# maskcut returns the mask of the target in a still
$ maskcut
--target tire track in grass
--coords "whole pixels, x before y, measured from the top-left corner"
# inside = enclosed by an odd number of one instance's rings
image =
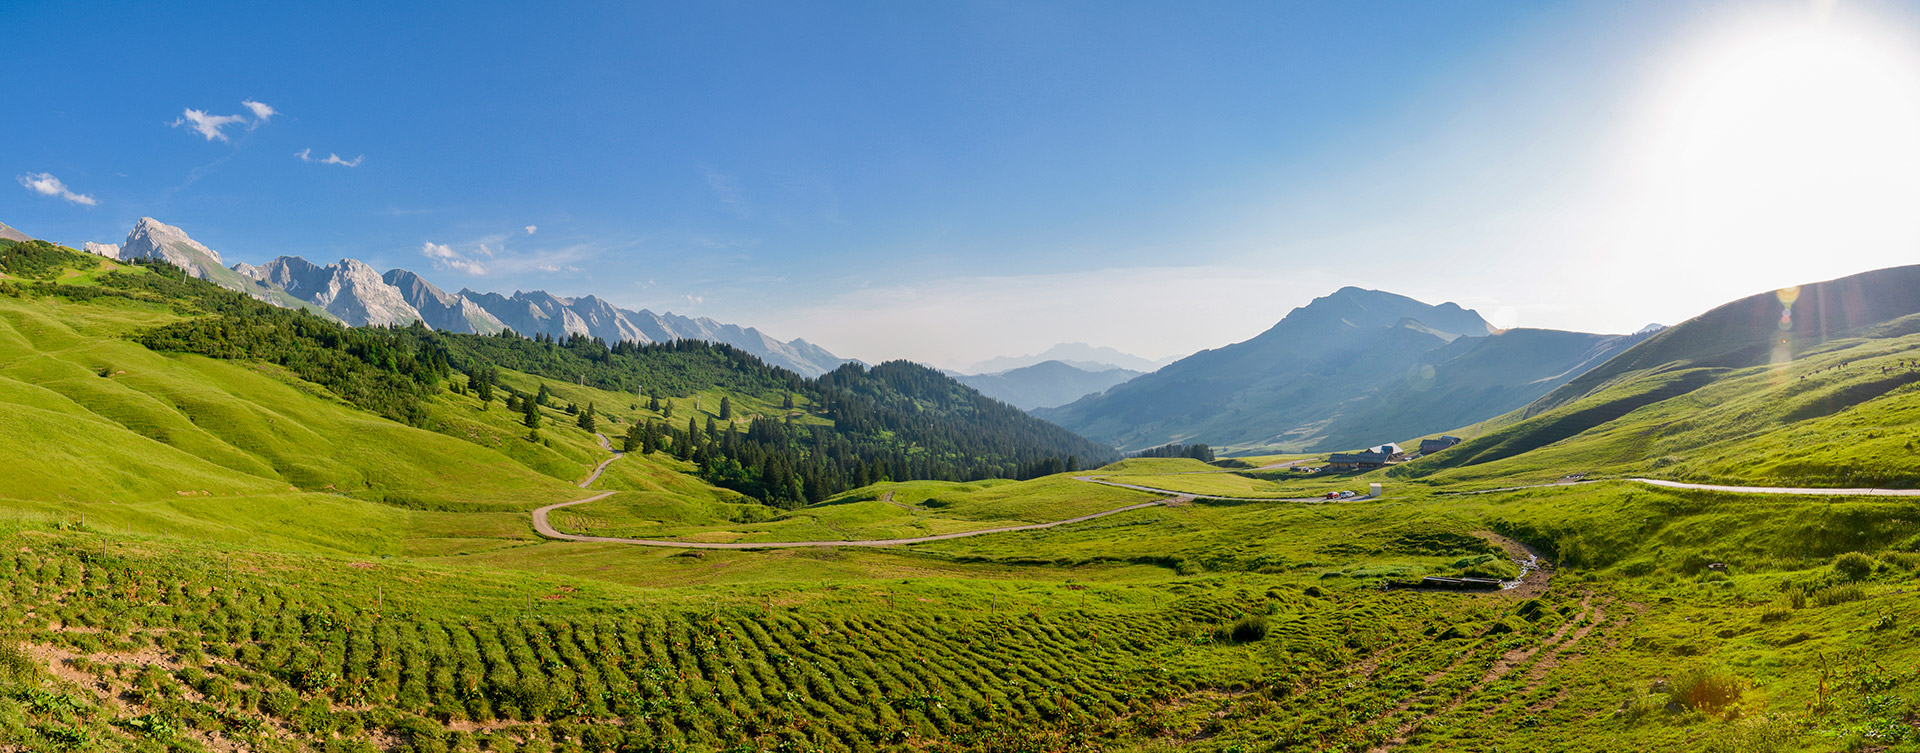
[[[1418,715],[1399,724],[1388,740],[1370,749],[1369,753],[1384,753],[1406,744],[1417,729],[1424,723],[1453,712],[1480,691],[1497,682],[1542,651],[1555,646],[1567,638],[1581,620],[1590,614],[1592,597],[1590,593],[1583,596],[1578,615],[1564,624],[1545,640],[1539,643],[1508,650],[1490,665],[1479,681],[1456,694],[1438,709]],[[1402,705],[1410,708],[1414,699],[1410,699]]]

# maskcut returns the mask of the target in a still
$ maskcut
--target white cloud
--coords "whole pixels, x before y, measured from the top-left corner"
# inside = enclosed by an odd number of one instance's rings
[[[261,102],[250,100],[243,100],[242,104],[254,115],[255,120],[254,127],[265,123],[271,118],[279,113],[273,107]]]
[[[447,245],[425,242],[421,251],[438,268],[455,270],[478,276],[487,274],[487,270],[484,265]]]
[[[538,229],[536,225],[530,225],[525,226],[525,230],[528,235],[532,235],[536,233]]]
[[[358,167],[364,159],[364,154],[350,160],[346,160],[333,153],[329,153],[326,158],[313,158],[311,149],[307,148],[295,153],[295,157],[303,162],[336,165],[348,167]]]
[[[209,141],[217,139],[223,141],[229,140],[223,129],[228,126],[244,122],[245,117],[237,115],[213,115],[207,112],[190,108],[184,110],[182,117],[170,123],[174,127],[186,125],[203,136]]]
[[[97,206],[98,202],[94,197],[74,192],[61,181],[50,173],[28,173],[17,178],[21,185],[41,195],[60,198],[72,203],[88,206]]]
[[[599,249],[589,245],[581,245],[521,251],[511,247],[513,240],[520,237],[518,233],[500,233],[452,244],[424,243],[420,251],[438,267],[462,271],[475,275],[515,276],[537,273],[581,273],[586,260],[599,253]]]
[[[279,112],[267,104],[252,100],[243,100],[241,105],[253,115],[251,121],[246,115],[214,115],[207,111],[189,108],[185,109],[182,116],[169,124],[173,127],[187,126],[210,141],[215,140],[230,141],[224,129],[233,125],[245,123],[249,131],[264,125]]]

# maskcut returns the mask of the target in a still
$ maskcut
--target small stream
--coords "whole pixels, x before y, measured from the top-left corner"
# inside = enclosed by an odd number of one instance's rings
[[[1527,576],[1541,567],[1540,558],[1530,551],[1524,561],[1514,560],[1520,569],[1520,573],[1515,579],[1508,581],[1502,581],[1501,586],[1502,590],[1509,590],[1517,588],[1523,584]]]

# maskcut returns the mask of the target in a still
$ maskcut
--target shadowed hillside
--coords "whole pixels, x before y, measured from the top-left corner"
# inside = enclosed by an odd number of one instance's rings
[[[1523,406],[1642,338],[1539,330],[1494,331],[1478,314],[1449,303],[1432,306],[1399,295],[1348,287],[1293,311],[1274,327],[1252,340],[1197,354],[1099,394],[1037,414],[1099,440],[1132,450],[1172,442],[1201,442],[1217,446],[1302,451],[1339,450],[1433,433],[1494,417]]]

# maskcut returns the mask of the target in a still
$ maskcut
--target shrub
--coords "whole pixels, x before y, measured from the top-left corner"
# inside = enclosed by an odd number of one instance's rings
[[[1782,750],[1792,749],[1803,733],[1804,722],[1792,715],[1783,713],[1752,717],[1733,722],[1711,734],[1703,749],[1709,753],[1769,753]]]
[[[31,681],[37,678],[40,665],[16,644],[0,644],[0,679],[24,682]]]
[[[1847,552],[1836,557],[1832,564],[1833,571],[1841,579],[1845,581],[1857,581],[1866,579],[1871,575],[1877,564],[1873,558],[1860,552]]]
[[[1896,568],[1908,571],[1920,570],[1920,553],[1910,552],[1889,552],[1881,557],[1882,568],[1889,569]]]
[[[1269,625],[1265,617],[1257,616],[1244,616],[1231,625],[1221,625],[1215,628],[1211,635],[1214,641],[1220,643],[1246,643],[1260,641],[1268,635]]]
[[[1248,616],[1240,619],[1233,626],[1231,632],[1232,639],[1236,642],[1242,643],[1259,641],[1267,636],[1269,629],[1268,621],[1264,617],[1256,616]]]
[[[1703,664],[1691,667],[1670,681],[1672,699],[1702,713],[1717,714],[1731,707],[1739,701],[1744,691],[1743,684],[1737,676],[1722,667]]]
[[[1816,606],[1831,606],[1859,600],[1866,597],[1866,589],[1858,583],[1846,583],[1825,588],[1811,594],[1811,599]]]

